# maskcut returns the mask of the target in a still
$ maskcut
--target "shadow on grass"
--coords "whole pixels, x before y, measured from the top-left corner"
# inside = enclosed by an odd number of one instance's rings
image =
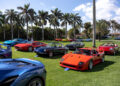
[[[94,66],[92,70],[87,70],[83,72],[94,72],[104,70],[104,68],[105,68],[115,63],[116,62],[110,61],[106,61],[103,63],[101,63]]]
[[[55,55],[51,57],[50,57],[47,55],[41,55],[37,56],[37,58],[41,58],[50,59],[58,59],[62,57],[64,55],[62,54],[60,55]]]

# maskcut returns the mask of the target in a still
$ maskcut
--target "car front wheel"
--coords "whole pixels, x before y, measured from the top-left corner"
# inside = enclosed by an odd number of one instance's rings
[[[102,56],[102,62],[106,61],[105,60],[104,56],[103,58]]]
[[[53,56],[53,52],[49,52],[49,57],[52,57]]]
[[[30,52],[32,52],[33,48],[32,50],[32,47],[29,47],[28,50]]]
[[[90,59],[88,67],[90,71],[91,69],[92,71],[93,65],[93,61],[91,60]]]
[[[43,86],[43,83],[41,79],[37,78],[33,79],[29,81],[27,86]]]

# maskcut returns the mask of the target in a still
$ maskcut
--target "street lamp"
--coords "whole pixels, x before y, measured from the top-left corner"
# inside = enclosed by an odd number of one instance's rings
[[[96,9],[95,0],[93,0],[93,47],[96,47],[96,40],[95,42],[96,38]]]

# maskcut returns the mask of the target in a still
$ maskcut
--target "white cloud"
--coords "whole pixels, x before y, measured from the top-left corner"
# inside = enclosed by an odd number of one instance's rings
[[[116,3],[118,0],[97,0],[96,3],[96,18],[99,19],[106,19],[107,20],[114,19],[120,22],[120,7],[117,6]],[[73,11],[77,11],[78,13],[78,11],[83,12],[85,17],[89,19],[86,19],[86,22],[88,20],[92,20],[92,15],[93,17],[92,11],[93,13],[92,9],[93,11],[92,2],[88,2],[90,3],[82,4],[74,8]]]

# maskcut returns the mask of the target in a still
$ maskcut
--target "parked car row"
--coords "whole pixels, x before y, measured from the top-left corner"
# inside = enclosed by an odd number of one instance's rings
[[[94,66],[105,61],[105,56],[106,54],[115,55],[118,51],[119,53],[119,47],[117,44],[113,43],[105,43],[101,45],[97,48],[84,48],[85,44],[81,42],[76,41],[71,43],[64,46],[63,44],[56,42],[48,43],[48,44],[37,41],[29,41],[21,39],[23,41],[18,41],[19,39],[14,39],[17,40],[17,41],[13,41],[10,45],[10,43],[7,44],[5,40],[4,44],[1,44],[0,47],[0,57],[6,59],[0,59],[0,86],[40,86],[45,86],[46,76],[46,70],[44,64],[39,61],[37,61],[29,59],[24,58],[14,59],[10,58],[12,57],[12,52],[11,47],[14,46],[16,50],[25,51],[29,51],[29,52],[33,51],[39,56],[44,55],[44,56],[46,55],[52,58],[54,55],[63,54],[63,55],[60,61],[60,65],[61,67],[71,69],[84,71],[82,70],[92,70],[93,66]],[[68,50],[74,50],[73,52],[69,52],[68,54]]]

